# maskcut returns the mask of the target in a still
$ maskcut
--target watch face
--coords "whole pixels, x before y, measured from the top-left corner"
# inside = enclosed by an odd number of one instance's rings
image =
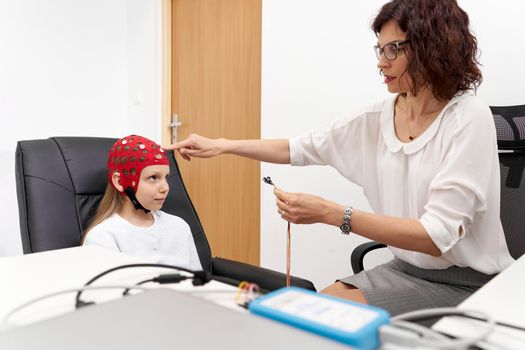
[[[342,232],[346,233],[350,232],[350,225],[347,223],[343,223],[340,227],[341,231],[344,231]]]

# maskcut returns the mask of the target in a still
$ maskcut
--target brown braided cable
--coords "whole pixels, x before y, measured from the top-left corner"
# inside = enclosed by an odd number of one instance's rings
[[[289,221],[288,220],[287,231],[287,262],[286,281],[286,286],[290,288],[290,280],[291,260],[291,225]]]
[[[290,288],[291,272],[290,274],[291,268],[291,224],[288,220],[287,223],[287,254],[286,252],[287,257],[287,261],[286,282],[286,286]],[[275,189],[277,187],[276,186],[273,182],[270,177],[263,177],[263,181],[268,184],[272,185]],[[284,219],[285,212],[283,212],[280,216]]]

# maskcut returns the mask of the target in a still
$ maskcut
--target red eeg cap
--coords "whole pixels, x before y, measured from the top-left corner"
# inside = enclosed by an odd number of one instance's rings
[[[108,181],[113,185],[111,178],[113,173],[119,172],[120,176],[120,182],[124,189],[131,187],[136,194],[138,186],[141,172],[145,167],[153,165],[169,165],[169,161],[162,147],[153,141],[137,135],[130,135],[116,141],[111,148],[108,155]]]

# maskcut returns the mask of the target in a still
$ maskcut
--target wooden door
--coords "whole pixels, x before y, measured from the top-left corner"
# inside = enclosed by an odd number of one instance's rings
[[[177,114],[182,125],[178,128],[178,139],[182,140],[193,132],[212,138],[254,139],[260,137],[261,51],[261,0],[173,0],[171,24],[171,112]],[[211,159],[193,159],[189,162],[178,158],[184,181],[203,225],[214,255],[259,265],[260,252],[260,167],[258,162],[228,154]]]

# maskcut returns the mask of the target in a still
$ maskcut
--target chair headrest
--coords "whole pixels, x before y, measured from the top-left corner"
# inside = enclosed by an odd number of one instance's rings
[[[76,194],[103,194],[107,186],[107,179],[106,175],[107,169],[107,156],[109,150],[117,139],[111,138],[79,137],[52,137],[60,149],[66,163]]]
[[[498,148],[502,150],[513,150],[521,152],[525,152],[525,105],[516,105],[514,106],[491,106],[490,108],[493,114],[497,133]]]

